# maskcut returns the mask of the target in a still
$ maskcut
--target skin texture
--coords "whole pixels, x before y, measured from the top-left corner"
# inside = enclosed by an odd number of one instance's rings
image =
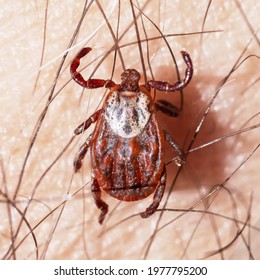
[[[260,196],[259,179],[259,154],[258,150],[244,163],[259,143],[259,129],[252,129],[190,153],[185,165],[171,188],[172,183],[179,169],[174,163],[167,166],[168,175],[166,191],[160,209],[168,198],[166,208],[179,211],[165,211],[159,223],[160,231],[153,235],[155,228],[162,211],[147,219],[143,219],[138,215],[151,203],[152,197],[140,201],[119,203],[114,198],[106,197],[112,213],[102,227],[97,222],[99,211],[95,206],[90,191],[90,162],[88,153],[80,173],[74,174],[73,161],[80,146],[88,136],[88,132],[76,137],[66,149],[75,128],[98,109],[105,96],[106,89],[85,90],[71,80],[69,66],[74,56],[82,47],[87,46],[93,49],[91,53],[82,63],[89,67],[81,73],[88,78],[101,58],[115,45],[118,5],[116,1],[105,1],[95,2],[88,11],[74,43],[58,76],[58,69],[82,14],[85,1],[53,1],[41,3],[21,0],[3,3],[1,55],[1,176],[1,225],[0,252],[2,258],[17,259],[193,259],[204,258],[219,250],[220,252],[209,257],[213,259],[259,259]],[[208,1],[190,1],[190,5],[184,5],[182,1],[138,1],[142,10],[160,29],[165,35],[178,34],[167,38],[183,77],[185,65],[179,52],[184,49],[190,54],[194,67],[194,76],[190,84],[184,91],[185,101],[183,110],[178,118],[171,118],[158,113],[163,128],[170,132],[176,141],[187,150],[192,137],[205,113],[212,96],[222,87],[202,125],[197,129],[199,133],[192,148],[245,128],[259,124],[259,58],[252,57],[241,64],[235,64],[241,55],[240,63],[249,55],[259,55],[259,43],[257,31],[259,24],[259,5],[256,0],[212,2],[203,30],[220,32],[200,34],[207,7]],[[153,78],[147,64],[147,43],[141,44],[146,67],[142,66],[131,7],[127,0],[121,3],[120,17],[119,46],[130,44],[117,53],[115,70],[112,76],[114,51],[104,60],[94,77],[119,82],[121,73],[127,68],[137,69],[141,74],[141,83],[145,81],[145,69],[148,80]],[[154,78],[174,83],[177,79],[170,52],[157,29],[144,17],[147,38],[158,38],[149,42],[149,57]],[[180,98],[178,93],[157,92],[157,99],[165,99],[179,106]],[[21,179],[20,174],[35,131],[38,131]],[[166,162],[176,156],[167,145]],[[140,18],[137,23],[141,39],[145,39]],[[221,83],[235,65],[235,70],[224,86]],[[112,36],[101,12],[105,14],[114,32]],[[21,215],[26,209],[26,221],[19,227]],[[19,242],[31,231],[34,226],[34,238],[30,233],[20,246]],[[55,97],[45,115],[46,105],[51,97]],[[129,216],[133,216],[122,223],[116,224]],[[183,37],[179,34],[197,32]],[[215,188],[222,184],[226,189]],[[42,66],[41,59],[43,48],[44,52]],[[49,97],[55,84],[53,96]],[[206,197],[213,188],[214,193]],[[155,238],[149,244],[151,235]],[[135,17],[139,13],[135,7]],[[9,245],[14,240],[14,247]]]

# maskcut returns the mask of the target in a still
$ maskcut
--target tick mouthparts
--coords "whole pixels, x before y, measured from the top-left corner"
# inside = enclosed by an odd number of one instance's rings
[[[133,69],[128,69],[124,71],[121,75],[122,84],[123,83],[127,82],[131,83],[133,82],[138,83],[141,77],[140,73],[137,70]]]

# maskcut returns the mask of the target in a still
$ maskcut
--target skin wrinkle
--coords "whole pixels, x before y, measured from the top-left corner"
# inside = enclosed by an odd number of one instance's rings
[[[7,183],[8,197],[12,197],[35,124],[44,107],[60,61],[82,13],[83,1],[49,2],[44,57],[36,90],[33,94],[34,83],[39,69],[42,49],[45,3],[21,0],[3,3],[2,38],[0,61],[2,78],[0,82],[1,96],[1,156]],[[58,221],[60,207],[35,229],[40,258],[53,259],[84,259],[88,256],[93,259],[138,259],[143,257],[147,239],[153,232],[159,213],[146,220],[136,216],[102,235],[104,228],[97,223],[99,213],[90,194],[90,173],[89,152],[83,161],[83,168],[77,175],[73,175],[73,160],[80,146],[92,131],[93,124],[89,131],[76,137],[75,141],[43,179],[29,207],[26,217],[32,227],[47,215],[67,197],[85,187],[78,193],[66,202],[61,217]],[[220,3],[213,1],[204,29],[224,31],[204,35],[200,46],[200,35],[167,37],[178,64],[181,78],[184,74],[185,65],[179,53],[183,48],[189,53],[194,65],[194,76],[190,84],[184,91],[184,108],[179,118],[170,118],[158,112],[163,129],[167,130],[178,143],[182,144],[198,113],[204,110],[220,82],[228,73],[252,36],[234,1]],[[31,154],[17,198],[17,206],[22,212],[29,201],[36,182],[69,141],[75,128],[97,110],[106,89],[84,90],[71,79],[68,66],[74,56],[82,48],[82,44],[70,52],[58,81],[56,91],[62,90],[51,104]],[[252,131],[230,138],[190,154],[167,204],[167,209],[188,209],[215,185],[224,181],[254,149],[259,141],[259,131]],[[147,258],[154,259],[202,258],[230,242],[239,230],[234,223],[208,214],[204,216],[193,212],[185,215],[158,232]],[[251,57],[231,77],[218,96],[207,119],[201,128],[201,132],[195,143],[194,147],[242,128],[245,123],[259,110],[259,82],[251,86],[258,77],[259,59]],[[250,221],[251,226],[259,226],[260,201],[259,182],[259,150],[229,181],[226,186],[233,195],[234,202],[224,190],[207,201],[211,212],[223,214],[244,222],[248,214],[250,195],[254,193]],[[191,1],[190,5],[183,5],[182,1],[148,1],[144,11],[160,28],[166,34],[176,34],[201,31],[201,26],[208,2]],[[175,70],[168,50],[162,40],[156,40],[149,43],[149,57],[156,80],[176,81]],[[103,225],[106,229],[127,217],[141,212],[150,204],[152,197],[132,203],[120,202],[120,207],[113,211],[119,201],[102,193],[102,197],[109,205],[112,214]],[[87,41],[87,45],[93,49],[90,55],[81,61],[81,67],[89,66],[81,73],[88,78],[95,66],[93,60],[109,50],[114,43],[104,24],[94,37]],[[103,21],[97,6],[93,5],[80,30],[76,43],[83,42]],[[122,4],[120,33],[128,30],[119,45],[136,41],[135,29],[127,28],[132,19],[130,8],[126,1]],[[137,44],[135,44],[121,49],[126,67],[137,69],[141,74],[141,85],[144,81]],[[0,247],[1,256],[5,255],[10,243],[10,230],[6,203],[1,203],[0,210],[2,221]],[[259,24],[259,3],[255,0],[248,0],[239,2],[255,32]],[[249,255],[241,238],[234,245],[212,258],[247,259]],[[16,259],[35,259],[35,246],[30,236],[16,251]],[[251,248],[255,258],[260,258],[257,248],[259,232],[246,226],[243,233]],[[110,79],[113,59],[111,54],[92,78]],[[167,186],[163,201],[165,200],[177,170],[176,165],[168,165]],[[179,93],[157,93],[157,98],[173,102],[177,107],[179,98]],[[107,1],[100,1],[112,24],[117,23],[117,10],[113,14]],[[244,57],[251,54],[260,55],[257,40],[253,40]],[[118,59],[112,80],[118,84],[123,70]],[[145,22],[149,38],[160,35],[149,22]],[[164,214],[161,226],[180,214],[168,211]],[[166,143],[166,160],[171,160],[175,155]],[[21,217],[15,209],[12,213],[14,228]],[[25,224],[20,230],[19,241],[29,232]],[[258,115],[247,126],[260,123]],[[146,1],[139,1],[140,7],[145,6]],[[199,209],[204,211],[206,206],[202,204]],[[146,42],[141,46],[146,52]],[[51,233],[57,221],[57,229]],[[152,75],[147,71],[148,80]],[[217,242],[218,234],[221,245]],[[202,222],[197,224],[202,216]]]

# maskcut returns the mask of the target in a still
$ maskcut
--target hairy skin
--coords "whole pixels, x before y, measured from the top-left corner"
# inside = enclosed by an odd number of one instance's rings
[[[187,213],[157,233],[147,256],[147,240],[152,235],[160,212],[147,219],[142,219],[138,215],[106,232],[107,228],[127,217],[139,213],[150,204],[152,197],[132,203],[122,202],[102,228],[97,222],[98,213],[90,193],[90,166],[88,153],[79,176],[73,173],[73,160],[80,144],[88,137],[87,133],[77,137],[48,173],[44,173],[71,139],[74,129],[97,109],[106,89],[85,90],[83,94],[80,86],[71,81],[68,67],[74,55],[85,45],[81,44],[71,51],[58,78],[54,94],[61,90],[49,107],[29,157],[16,197],[16,206],[22,211],[27,208],[28,198],[33,197],[25,215],[32,228],[40,222],[34,231],[38,245],[38,258],[55,259],[136,259],[143,258],[160,259],[201,258],[229,244],[243,226],[250,212],[249,224],[259,226],[260,201],[259,182],[259,150],[248,160],[225,185],[229,192],[222,190],[196,208],[224,215],[242,221],[238,228],[234,222],[208,214]],[[13,202],[23,162],[39,117],[44,110],[62,58],[82,13],[84,1],[48,2],[47,16],[44,12],[47,4],[21,0],[5,3],[3,7],[4,17],[2,27],[1,58],[1,156],[2,172],[1,201],[6,202],[8,197]],[[256,0],[245,0],[242,7],[243,13],[239,11],[236,0],[221,4],[213,3],[209,11],[204,30],[224,30],[220,32],[206,34],[201,38],[200,34],[167,38],[178,63],[182,77],[185,66],[178,52],[184,49],[190,54],[194,65],[194,78],[184,91],[185,103],[180,118],[172,119],[159,113],[162,125],[182,145],[189,128],[195,128],[193,122],[199,112],[202,117],[210,99],[230,70],[253,36],[242,15],[246,15],[252,28],[256,30],[259,24],[259,5]],[[188,209],[202,199],[215,185],[223,183],[259,143],[259,129],[254,129],[191,153],[172,191],[169,189],[178,168],[173,164],[168,167],[168,184],[161,208],[170,191],[167,209]],[[235,71],[216,99],[193,147],[200,145],[241,129],[247,121],[259,111],[259,83],[252,83],[259,78],[259,59],[252,57]],[[200,31],[208,3],[192,0],[192,6],[167,1],[166,6],[164,1],[139,1],[144,13],[160,27],[164,34],[176,34]],[[96,65],[91,61],[108,50],[115,44],[97,4],[93,4],[84,21],[77,38],[77,43],[85,41],[93,50],[90,58],[82,61],[82,66],[89,65],[83,73],[87,79]],[[149,55],[156,80],[176,81],[175,70],[168,50],[162,39],[156,39],[149,46]],[[2,222],[0,245],[1,258],[8,252],[12,231],[14,236],[21,216],[12,204],[1,203],[0,217]],[[122,2],[120,36],[127,29],[125,36],[118,45],[137,41],[135,27],[127,28],[132,21],[130,4]],[[233,245],[210,258],[219,259],[247,259],[251,257],[241,237]],[[137,69],[144,78],[138,46],[134,44],[121,49],[125,67]],[[10,258],[35,259],[35,243],[30,235],[20,247],[6,255]],[[257,247],[259,232],[246,226],[243,233],[254,258],[260,258]],[[99,1],[115,33],[118,14],[115,3],[108,6],[107,1]],[[93,77],[110,80],[113,61],[112,53],[102,64]],[[165,99],[179,105],[179,93],[157,93],[158,99]],[[243,57],[260,54],[256,35]],[[161,36],[150,22],[144,19],[144,24],[149,38]],[[119,82],[123,67],[118,53],[113,81]],[[181,213],[166,211],[159,227],[177,217]],[[16,240],[20,240],[30,231],[24,222]],[[34,88],[44,45],[43,61],[35,92]],[[119,202],[106,196],[111,211]],[[45,219],[48,214],[64,200],[68,201]],[[245,126],[251,126],[260,122],[257,116]],[[137,21],[139,30],[143,34],[141,21]],[[146,43],[142,49],[146,60]],[[168,161],[176,155],[168,154]],[[250,209],[251,194],[254,203]],[[152,75],[147,71],[148,80]],[[97,27],[99,31],[92,37]]]

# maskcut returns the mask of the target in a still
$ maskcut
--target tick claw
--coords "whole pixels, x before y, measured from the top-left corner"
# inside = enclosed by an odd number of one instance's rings
[[[102,224],[108,211],[108,205],[105,203],[104,202],[101,208],[101,213],[98,220],[99,223]]]
[[[74,161],[74,172],[77,173],[80,169],[82,165],[82,162],[80,161]]]
[[[154,214],[157,209],[159,205],[159,202],[155,202],[155,200],[145,211],[140,213],[140,216],[143,218],[147,218]],[[165,184],[164,182],[162,183],[163,185],[164,188],[164,184]],[[161,198],[160,199],[161,201]]]
[[[147,215],[146,211],[140,213],[141,218],[147,218],[151,215]]]
[[[183,166],[181,165],[185,164],[186,160],[185,156],[184,158],[178,157],[175,159],[175,164],[178,166]]]

